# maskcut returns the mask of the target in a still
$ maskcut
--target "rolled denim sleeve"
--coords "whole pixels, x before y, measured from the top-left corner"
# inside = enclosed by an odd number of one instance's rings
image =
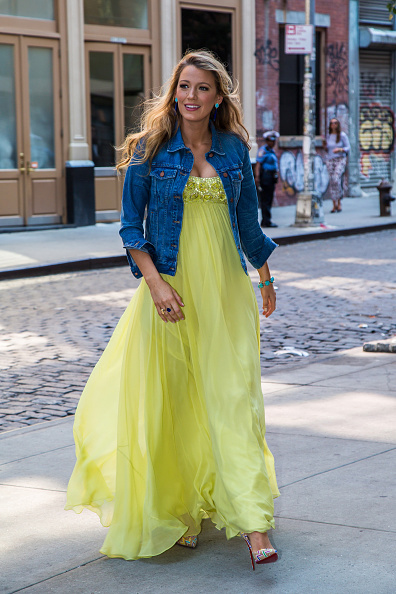
[[[252,266],[257,269],[261,268],[277,246],[275,242],[263,233],[258,221],[258,199],[249,154],[247,148],[244,149],[243,170],[243,177],[240,198],[237,207],[237,216],[242,249]]]
[[[155,260],[155,247],[144,237],[144,229],[143,225],[145,209],[149,201],[150,191],[150,183],[149,167],[148,163],[140,164],[135,164],[132,160],[127,170],[124,182],[122,199],[121,216],[121,226],[119,232],[123,242],[123,246],[127,251],[127,256],[132,272],[136,277],[140,277],[141,273],[129,252],[129,249],[135,249],[149,253]]]

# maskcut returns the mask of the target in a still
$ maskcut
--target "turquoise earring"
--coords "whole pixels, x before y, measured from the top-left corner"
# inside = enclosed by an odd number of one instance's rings
[[[178,111],[178,98],[175,98],[175,103],[174,107],[176,114]]]
[[[215,105],[215,111],[213,115],[213,121],[217,120],[216,119],[217,113],[217,109],[219,108],[219,104],[217,102]]]

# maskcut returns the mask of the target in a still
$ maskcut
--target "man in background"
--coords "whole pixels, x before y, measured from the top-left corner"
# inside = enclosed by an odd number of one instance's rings
[[[264,133],[263,137],[266,143],[258,150],[257,161],[254,168],[255,180],[258,191],[262,216],[261,227],[277,227],[277,225],[271,221],[271,211],[273,200],[275,185],[278,180],[278,160],[274,150],[276,140],[279,136],[278,132],[273,130]]]

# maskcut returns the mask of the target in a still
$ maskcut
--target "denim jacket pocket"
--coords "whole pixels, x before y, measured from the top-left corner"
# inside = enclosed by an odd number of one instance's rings
[[[153,166],[150,172],[150,174],[152,185],[152,190],[155,194],[157,198],[162,202],[166,201],[168,197],[172,196],[172,191],[177,173],[177,169],[169,167],[163,167]]]

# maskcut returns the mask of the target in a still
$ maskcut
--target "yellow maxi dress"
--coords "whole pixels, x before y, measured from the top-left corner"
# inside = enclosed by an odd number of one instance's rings
[[[134,559],[158,555],[173,546],[180,537],[199,533],[202,519],[210,517],[218,529],[225,528],[228,539],[243,531],[266,531],[273,526],[273,498],[278,496],[273,457],[265,442],[265,423],[259,355],[259,313],[251,281],[242,269],[231,229],[226,196],[220,178],[198,178],[190,176],[183,195],[184,209],[176,276],[161,275],[183,298],[185,320],[175,324],[163,322],[158,315],[144,279],[121,318],[107,347],[88,380],[77,409],[74,427],[77,461],[68,487],[66,508],[80,513],[85,507],[97,513],[103,525],[110,527],[101,552],[107,556]]]

